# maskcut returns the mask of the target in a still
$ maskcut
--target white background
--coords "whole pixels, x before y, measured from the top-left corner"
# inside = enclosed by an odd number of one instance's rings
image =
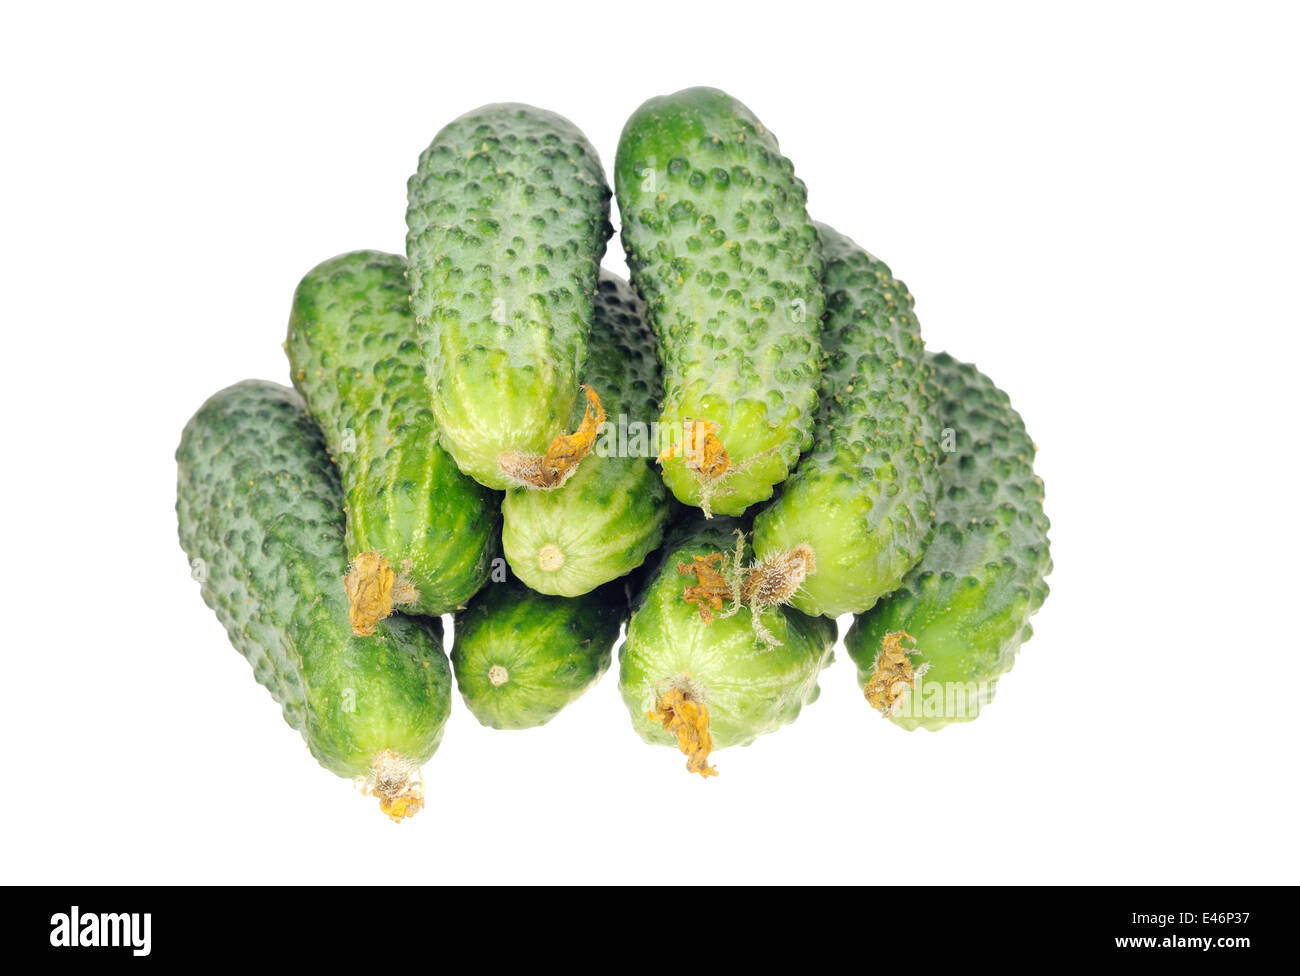
[[[714,4],[329,6],[215,5],[206,15],[170,7],[7,7],[0,28],[3,322],[3,670],[0,874],[6,882],[859,882],[1297,882],[1296,408],[1297,347],[1297,19],[1287,8],[1248,4],[916,5]],[[609,168],[623,121],[643,99],[694,84],[719,85],[748,103],[773,131],[810,188],[810,210],[881,256],[912,289],[929,346],[976,362],[1013,396],[1039,446],[1056,568],[1031,641],[980,721],[935,733],[905,733],[868,710],[846,654],[822,677],[823,696],[794,724],[745,748],[716,753],[719,779],[689,777],[677,752],[645,746],[632,731],[612,674],[544,729],[504,734],[479,727],[457,697],[443,747],[425,769],[430,808],[400,827],[314,762],[201,601],[175,537],[173,451],[184,421],[210,393],[246,376],[288,380],[280,344],[295,282],[320,259],[354,248],[404,249],[405,180],[438,127],[479,103],[517,99],[560,111],[586,131]],[[616,242],[605,263],[624,268]]]

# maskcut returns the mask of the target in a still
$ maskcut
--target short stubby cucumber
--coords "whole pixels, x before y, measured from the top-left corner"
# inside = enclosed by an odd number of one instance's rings
[[[493,104],[472,111],[443,128],[422,155],[408,185],[407,248],[412,305],[423,336],[435,413],[445,446],[463,471],[494,490],[521,483],[541,488],[556,488],[582,458],[563,439],[586,358],[599,265],[612,229],[609,220],[610,193],[597,152],[574,125],[559,115],[521,104]]]
[[[499,729],[524,729],[543,725],[598,681],[610,664],[613,649],[626,616],[626,599],[621,586],[616,583],[576,599],[542,595],[513,580],[488,584],[456,617],[452,661],[459,691],[470,710],[483,725]]]
[[[602,271],[585,375],[588,386],[600,392],[608,417],[594,450],[560,491],[546,492],[511,488],[502,504],[504,553],[514,573],[532,589],[549,594],[575,597],[634,570],[659,545],[671,508],[663,482],[646,459],[653,456],[651,434],[662,386],[654,339],[643,319],[640,303],[628,285],[616,276]],[[585,401],[576,408],[575,423],[585,409]]]
[[[910,293],[881,262],[829,227],[818,225],[826,267],[827,312],[822,337],[825,353],[818,424],[813,447],[776,497],[754,520],[754,551],[761,559],[806,543],[815,553],[817,568],[791,602],[805,613],[833,616],[864,612],[893,589],[920,559],[932,528],[941,454],[929,380],[933,368],[928,364]]]
[[[177,508],[180,540],[205,601],[216,613],[232,641],[324,767],[341,776],[361,779],[395,821],[414,814],[424,802],[418,769],[437,749],[450,708],[451,672],[441,647],[442,627],[437,619],[396,616],[380,622],[371,636],[354,636],[341,580],[347,569],[341,484],[321,436],[297,392],[270,382],[244,381],[211,397],[186,425],[178,451]],[[289,808],[292,798],[275,798],[276,807]]]
[[[1008,397],[974,367],[941,354],[931,357],[940,394],[939,418],[955,438],[955,449],[941,467],[936,533],[920,563],[907,575],[900,588],[854,622],[845,644],[858,668],[858,677],[871,704],[904,728],[936,729],[951,723],[972,720],[992,697],[998,678],[1012,667],[1018,648],[1032,633],[1028,618],[1041,607],[1049,590],[1044,578],[1051,570],[1047,518],[1043,512],[1044,484],[1033,472],[1034,446]]]
[[[687,769],[708,777],[715,772],[707,761],[711,749],[750,744],[756,737],[794,721],[803,706],[817,699],[819,673],[831,660],[837,627],[825,617],[810,617],[782,605],[762,609],[763,625],[778,641],[770,646],[756,636],[748,607],[741,606],[733,615],[711,614],[703,603],[689,602],[691,577],[701,563],[731,549],[739,523],[723,517],[711,520],[693,519],[671,530],[654,568],[647,568],[619,656],[621,692],[636,730],[648,743],[676,746],[688,756]]]
[[[408,613],[436,615],[460,608],[486,582],[497,547],[499,496],[461,472],[439,444],[437,426],[430,406],[426,375],[405,280],[406,261],[400,256],[361,250],[336,257],[309,271],[295,291],[286,344],[294,384],[323,433],[330,453],[338,465],[345,493],[348,556],[353,560],[347,586],[356,631],[364,636],[397,605]]]
[[[659,338],[665,384],[662,424],[664,479],[680,501],[732,516],[770,497],[812,442],[821,356],[819,333],[823,310],[822,263],[817,236],[805,209],[806,191],[773,136],[745,106],[718,89],[694,88],[645,102],[625,124],[616,154],[615,181],[625,247],[634,284],[647,304],[647,314]]]

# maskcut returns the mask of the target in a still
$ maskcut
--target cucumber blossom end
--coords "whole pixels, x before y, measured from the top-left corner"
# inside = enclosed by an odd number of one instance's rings
[[[414,816],[425,806],[423,778],[418,767],[394,752],[384,751],[377,756],[367,777],[359,781],[359,787],[364,794],[378,796],[380,808],[393,822],[397,823]]]
[[[917,680],[923,677],[930,666],[926,663],[914,668],[911,657],[919,653],[913,636],[903,631],[895,631],[885,635],[881,642],[881,649],[874,662],[871,674],[863,688],[864,694],[870,705],[881,713],[883,718],[890,718],[908,693],[915,690]],[[904,641],[911,641],[911,646],[904,645]]]
[[[398,576],[392,569],[387,558],[376,549],[361,554],[353,560],[342,583],[349,602],[349,618],[354,635],[365,636],[374,634],[377,622],[390,616],[396,605],[411,604],[417,600],[419,594],[406,575]]]
[[[606,414],[598,395],[592,387],[585,385],[581,389],[587,400],[583,419],[574,433],[556,436],[543,455],[534,455],[513,451],[502,452],[498,459],[498,465],[512,486],[542,490],[554,490],[563,486],[575,472],[582,461],[591,451],[600,428],[606,422]]]
[[[686,770],[707,779],[719,775],[716,769],[706,761],[713,748],[713,742],[709,730],[709,709],[694,689],[688,676],[682,675],[672,681],[666,691],[657,698],[654,709],[648,711],[647,716],[651,721],[660,723],[665,730],[676,737],[679,749],[687,757]]]
[[[713,623],[713,610],[722,610],[724,603],[730,604],[720,617],[731,617],[743,607],[749,608],[754,635],[768,647],[781,646],[779,642],[762,623],[762,611],[770,607],[790,604],[800,591],[806,578],[816,572],[816,556],[810,545],[802,543],[789,550],[744,566],[744,532],[737,529],[735,551],[729,554],[719,552],[695,556],[691,563],[677,563],[678,574],[696,576],[696,585],[684,588],[683,601],[697,605],[704,624]]]

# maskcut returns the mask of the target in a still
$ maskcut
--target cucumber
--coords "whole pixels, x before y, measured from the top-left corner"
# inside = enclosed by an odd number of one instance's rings
[[[595,455],[586,460],[561,491],[545,492],[517,488],[509,491],[503,503],[503,545],[506,558],[515,575],[535,591],[562,596],[578,596],[634,570],[659,545],[670,510],[666,488],[646,459],[652,452],[651,426],[662,387],[654,339],[642,317],[640,303],[628,285],[616,276],[603,271],[600,281],[586,372],[588,386],[600,391],[610,420],[596,444]],[[586,407],[581,402],[575,411],[575,423]]]
[[[426,375],[404,276],[407,262],[400,256],[361,250],[335,257],[310,271],[296,288],[285,346],[294,383],[324,435],[329,452],[338,465],[345,494],[348,555],[353,562],[348,581],[354,627],[359,635],[373,632],[375,621],[389,615],[395,601],[408,613],[436,615],[461,607],[487,580],[497,549],[499,497],[462,473],[437,442],[438,430],[430,408]]]
[[[796,719],[802,707],[817,699],[819,672],[830,663],[836,635],[835,622],[823,617],[810,617],[783,606],[771,606],[761,611],[762,623],[780,642],[770,647],[755,634],[747,605],[728,617],[710,611],[724,605],[725,594],[711,607],[705,593],[690,594],[693,581],[703,585],[710,574],[699,568],[733,546],[739,523],[726,517],[705,521],[696,517],[671,530],[654,568],[647,568],[619,654],[621,692],[636,731],[649,743],[678,746],[688,757],[687,769],[707,777],[716,773],[707,760],[712,749],[745,744]]]
[[[1034,446],[1008,397],[976,368],[941,354],[930,357],[941,394],[939,416],[955,435],[955,451],[940,468],[941,485],[935,536],[920,563],[907,575],[900,588],[854,622],[845,644],[858,669],[858,678],[872,704],[905,729],[937,729],[954,722],[973,720],[993,695],[998,678],[1012,667],[1018,647],[1032,635],[1029,619],[1042,605],[1049,591],[1044,578],[1052,570],[1042,481],[1033,473]]]
[[[607,669],[626,613],[626,599],[620,586],[609,586],[575,599],[538,594],[512,579],[485,587],[455,619],[455,635],[451,658],[458,687],[467,706],[482,725],[500,729],[524,729],[543,725],[595,684]]]
[[[903,577],[920,559],[933,526],[941,453],[929,379],[931,374],[910,294],[884,264],[829,227],[818,224],[826,266],[827,313],[822,338],[826,359],[822,377],[820,415],[813,446],[775,500],[754,517],[754,551],[762,559],[805,543],[815,552],[817,568],[791,602],[805,613],[833,616],[863,612],[899,585]]]
[[[347,568],[341,486],[321,436],[297,392],[270,382],[244,381],[213,395],[187,423],[177,452],[179,536],[205,600],[223,624],[232,643],[251,664],[256,678],[281,706],[285,720],[302,734],[316,760],[336,775],[362,779],[367,790],[379,795],[381,808],[396,821],[414,814],[424,803],[418,769],[437,749],[450,708],[450,669],[441,648],[441,624],[435,619],[395,616],[378,624],[372,636],[354,636],[341,580]]]
[[[461,469],[489,488],[502,489],[522,483],[541,488],[558,487],[586,453],[561,442],[585,362],[599,265],[612,229],[609,220],[610,192],[596,151],[573,124],[553,113],[520,104],[495,104],[472,111],[443,128],[422,155],[408,185],[407,250],[412,305],[423,337],[434,410],[444,445]],[[541,458],[558,453],[560,460],[547,470],[539,470]]]
[[[733,516],[770,497],[812,442],[821,356],[819,333],[823,308],[822,263],[817,236],[805,210],[806,191],[771,134],[744,105],[717,89],[693,88],[647,101],[628,120],[620,138],[615,165],[615,186],[623,224],[622,238],[634,284],[646,302],[648,315],[659,341],[666,382],[661,424],[670,443],[661,454],[664,480],[681,502]]]

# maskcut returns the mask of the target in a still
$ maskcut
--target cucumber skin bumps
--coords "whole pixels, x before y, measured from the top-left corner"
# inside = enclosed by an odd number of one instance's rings
[[[1018,649],[1033,634],[1029,620],[1049,595],[1045,578],[1052,570],[1043,482],[1033,471],[1035,448],[1009,398],[975,367],[940,353],[930,357],[940,395],[939,415],[956,436],[955,449],[940,469],[941,485],[935,535],[922,559],[898,589],[865,614],[858,616],[845,641],[869,701],[901,727],[937,729],[954,722],[973,720],[992,697],[999,677],[1013,666]]]
[[[342,489],[322,438],[296,391],[264,381],[244,381],[213,395],[187,423],[178,450],[177,513],[180,539],[207,604],[216,612],[232,644],[251,663],[255,677],[281,706],[285,721],[302,735],[319,764],[340,776],[358,779],[380,798],[381,809],[396,821],[415,814],[424,803],[419,768],[437,750],[450,709],[451,670],[442,649],[440,620],[397,615],[379,622],[370,636],[354,635],[342,582],[346,567]],[[270,799],[276,804],[292,806],[292,797]]]
[[[833,616],[863,612],[896,587],[921,557],[932,529],[942,455],[931,380],[933,366],[927,359],[910,292],[883,263],[828,226],[818,225],[826,262],[827,314],[822,334],[825,354],[818,423],[812,448],[773,500],[754,520],[754,551],[761,560],[805,543],[813,549],[817,566],[791,602],[803,612]]]
[[[424,345],[434,412],[446,448],[462,470],[489,488],[504,489],[518,483],[502,466],[503,456],[541,456],[564,431],[583,374],[600,262],[612,229],[608,219],[610,194],[597,153],[575,125],[553,113],[521,104],[495,104],[476,109],[445,126],[422,155],[408,185],[407,252],[412,305]]]
[[[675,441],[662,454],[664,479],[679,501],[732,516],[771,496],[812,442],[821,359],[819,333],[824,304],[820,244],[805,207],[806,190],[770,132],[743,104],[714,88],[693,88],[646,102],[627,120],[615,161],[615,184],[622,222],[622,237],[634,285],[646,303],[647,314],[658,337],[665,384],[660,435]]]

